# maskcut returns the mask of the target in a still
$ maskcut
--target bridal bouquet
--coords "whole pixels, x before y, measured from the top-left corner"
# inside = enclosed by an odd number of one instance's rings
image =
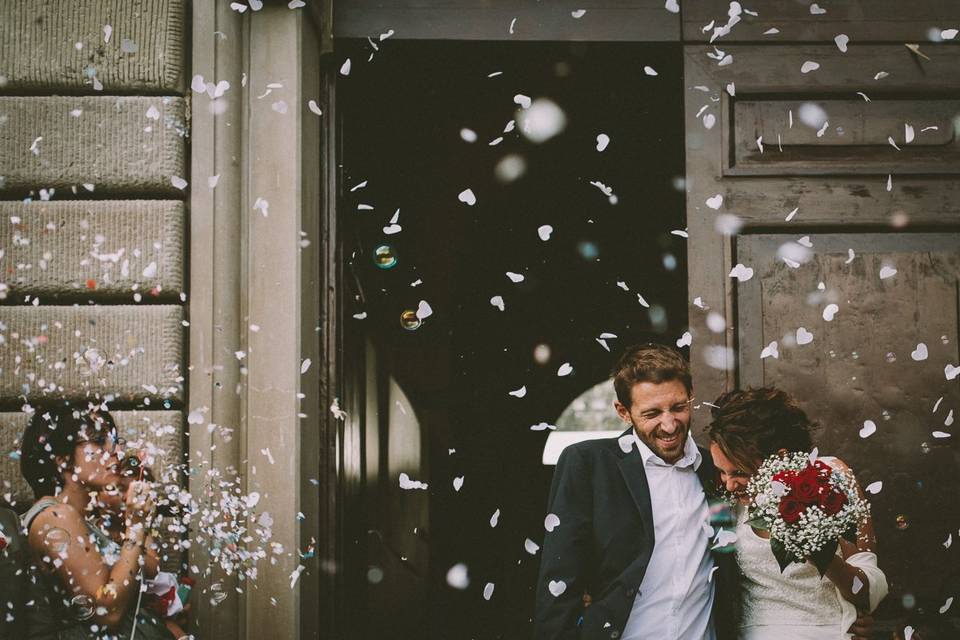
[[[837,549],[840,536],[855,543],[858,526],[869,516],[869,503],[859,495],[853,475],[839,472],[817,458],[816,450],[812,453],[791,453],[784,456],[774,455],[765,460],[745,488],[750,501],[748,508],[748,523],[755,528],[769,531],[772,551],[782,571],[793,562],[800,563],[810,559],[823,576]]]

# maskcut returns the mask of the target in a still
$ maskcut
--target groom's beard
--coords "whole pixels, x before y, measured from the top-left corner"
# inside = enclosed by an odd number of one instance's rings
[[[674,463],[683,457],[686,441],[689,436],[689,423],[678,423],[669,435],[658,426],[655,430],[649,433],[644,433],[631,421],[634,431],[640,439],[655,454],[668,463]]]

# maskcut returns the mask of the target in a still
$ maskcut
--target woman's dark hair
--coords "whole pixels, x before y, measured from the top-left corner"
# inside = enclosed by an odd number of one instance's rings
[[[36,407],[22,438],[20,453],[21,472],[33,490],[36,498],[58,493],[63,484],[62,471],[73,464],[76,444],[87,441],[103,444],[108,438],[115,437],[116,425],[108,412],[65,401]],[[56,457],[67,458],[68,467],[58,465]]]
[[[692,388],[692,379],[686,359],[674,348],[664,345],[651,343],[631,346],[620,357],[611,372],[618,401],[629,409],[631,405],[631,393],[634,386],[643,382],[658,384],[676,380],[682,383],[690,395]]]
[[[717,444],[726,457],[746,471],[754,471],[758,460],[763,460],[783,448],[791,452],[808,452],[813,448],[812,433],[819,425],[810,419],[789,394],[775,387],[765,387],[727,392],[716,400],[712,409],[712,422],[705,430],[711,441]]]

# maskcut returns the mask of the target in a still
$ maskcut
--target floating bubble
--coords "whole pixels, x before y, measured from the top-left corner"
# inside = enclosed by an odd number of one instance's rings
[[[650,308],[648,312],[652,330],[657,333],[664,333],[667,329],[668,325],[666,309],[662,306],[654,303]]]
[[[902,530],[909,528],[910,524],[907,517],[901,514],[896,516],[895,521],[897,529]]]
[[[375,566],[369,566],[367,573],[367,579],[369,583],[373,584],[377,584],[381,583],[384,577],[384,573],[381,567]]]
[[[400,322],[402,328],[409,331],[414,331],[420,328],[422,321],[417,315],[416,310],[407,309],[401,313]]]
[[[70,536],[68,532],[61,528],[53,527],[44,536],[45,543],[52,552],[56,554],[62,554],[66,552],[70,540]]]
[[[902,597],[902,605],[904,609],[911,610],[916,606],[916,599],[914,595],[910,593],[905,593]]]
[[[578,253],[586,260],[595,260],[599,255],[599,249],[595,243],[591,241],[581,241],[577,246]]]
[[[226,600],[228,594],[223,590],[223,586],[221,582],[216,582],[210,585],[210,604],[213,606],[217,606]]]
[[[522,134],[530,141],[536,143],[543,143],[563,131],[567,123],[567,119],[563,110],[555,103],[549,99],[541,98],[533,101],[528,108],[519,110],[516,114],[516,120]]]
[[[504,183],[509,183],[514,181],[523,176],[526,171],[527,163],[523,157],[516,154],[510,154],[501,159],[497,164],[494,171],[497,179]]]
[[[374,249],[373,256],[374,264],[381,269],[389,269],[397,265],[398,259],[395,250],[391,245],[380,245]]]
[[[669,271],[674,271],[677,267],[677,260],[675,256],[671,253],[667,253],[662,256],[664,268]]]
[[[551,354],[551,348],[547,345],[542,343],[536,345],[533,352],[533,357],[536,362],[541,365],[545,364],[550,360]]]
[[[808,102],[801,105],[798,110],[798,115],[801,122],[810,127],[816,129],[820,129],[828,119],[827,113],[822,106],[812,102]]]
[[[71,599],[70,604],[70,608],[73,615],[78,621],[85,621],[90,619],[94,616],[95,610],[95,603],[92,597],[85,594],[79,594]]]

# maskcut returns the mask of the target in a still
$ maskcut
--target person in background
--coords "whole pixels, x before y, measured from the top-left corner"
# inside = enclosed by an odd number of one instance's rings
[[[133,480],[123,494],[123,525],[119,544],[95,523],[102,516],[99,495],[119,494],[120,481],[119,468],[122,443],[111,415],[100,406],[65,401],[35,408],[21,441],[21,472],[34,491],[36,501],[23,517],[32,568],[28,630],[30,640],[128,639],[133,632],[139,640],[176,640],[158,616],[140,607],[141,568],[147,561],[147,547],[151,542],[149,534],[155,511],[153,492],[149,483]]]

